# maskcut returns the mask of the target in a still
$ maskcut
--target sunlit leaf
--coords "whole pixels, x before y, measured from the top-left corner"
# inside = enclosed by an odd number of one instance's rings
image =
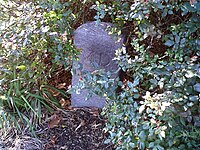
[[[174,44],[174,41],[170,40],[169,40],[165,42],[165,45],[170,47],[171,46],[175,45]]]
[[[139,113],[141,114],[145,109],[145,105],[141,105],[139,108]]]

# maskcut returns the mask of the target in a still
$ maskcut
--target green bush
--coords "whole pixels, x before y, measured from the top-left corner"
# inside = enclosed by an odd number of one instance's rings
[[[55,1],[35,2],[27,2],[1,1],[0,6],[2,11],[0,18],[0,60],[1,58],[0,67],[0,128],[16,127],[20,129],[26,125],[30,126],[32,130],[34,126],[41,122],[42,116],[42,108],[45,106],[48,110],[52,110],[52,107],[60,107],[58,100],[56,100],[48,89],[50,88],[47,81],[59,65],[64,65],[66,69],[70,69],[71,67],[73,57],[78,51],[72,46],[72,27],[75,25],[72,23],[75,18],[72,14],[72,10],[67,8],[75,2],[64,3],[64,4]],[[51,59],[51,58],[46,58],[47,57],[52,56],[52,64],[50,70],[45,63],[46,59]]]
[[[200,95],[200,67],[199,63],[200,49],[200,43],[198,35],[200,34],[200,21],[199,17],[200,11],[200,2],[191,3],[182,1],[172,1],[164,0],[162,1],[156,1],[136,2],[132,3],[119,1],[112,2],[112,6],[107,5],[107,13],[113,15],[114,22],[119,23],[122,21],[125,28],[128,23],[133,25],[133,30],[128,33],[132,48],[126,52],[125,48],[118,50],[117,55],[115,59],[119,62],[119,66],[126,72],[129,80],[125,82],[121,87],[122,91],[117,97],[113,104],[105,109],[103,113],[108,119],[105,131],[110,133],[110,137],[106,142],[112,142],[116,145],[116,149],[151,149],[155,150],[174,149],[200,149],[199,131],[200,123],[199,109]]]

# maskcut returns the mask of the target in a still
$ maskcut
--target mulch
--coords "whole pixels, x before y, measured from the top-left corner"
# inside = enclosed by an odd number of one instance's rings
[[[103,132],[103,128],[105,125],[105,119],[103,119],[100,115],[100,110],[99,110],[95,108],[73,108],[73,109],[66,111],[61,111],[56,113],[52,119],[46,124],[44,130],[46,131],[42,131],[40,135],[39,134],[40,139],[43,139],[44,146],[44,150],[113,150],[114,148],[112,144],[104,144],[104,140],[106,139],[107,135]]]
[[[0,149],[3,150],[115,150],[114,146],[110,143],[111,144],[103,144],[108,135],[103,132],[103,129],[105,125],[106,121],[100,114],[101,110],[96,108],[72,108],[68,110],[61,110],[57,111],[41,125],[36,132],[37,138],[25,134],[23,135],[16,135],[11,138],[4,139],[2,148],[0,142]]]

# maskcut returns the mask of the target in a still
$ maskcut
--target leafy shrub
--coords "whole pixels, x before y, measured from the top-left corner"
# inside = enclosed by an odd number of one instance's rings
[[[37,2],[24,2],[4,1],[0,3],[1,10],[0,27],[1,28],[0,35],[0,57],[1,61],[0,68],[0,104],[1,110],[0,121],[0,127],[16,127],[20,130],[24,123],[33,128],[32,125],[36,125],[41,122],[42,114],[42,107],[47,107],[50,111],[54,107],[60,107],[59,102],[53,97],[51,92],[49,92],[49,88],[47,80],[59,65],[64,65],[66,69],[70,69],[72,63],[73,55],[78,52],[72,45],[72,22],[74,18],[70,9],[66,11],[69,6],[67,3],[63,4],[55,1]],[[50,70],[45,63],[46,59],[54,59]],[[52,56],[52,58],[46,58],[46,56]],[[30,110],[32,114],[28,114]]]
[[[122,90],[113,105],[107,107],[103,113],[108,118],[108,122],[105,131],[110,133],[110,137],[106,142],[112,142],[117,145],[116,149],[151,149],[155,150],[174,149],[191,149],[200,148],[199,138],[198,137],[200,124],[199,107],[200,96],[199,91],[200,74],[199,65],[200,45],[198,36],[200,32],[199,28],[200,22],[199,17],[200,9],[200,2],[195,2],[191,3],[182,1],[172,1],[165,0],[161,1],[156,1],[136,2],[132,3],[124,2],[119,6],[120,2],[112,3],[112,7],[108,6],[108,13],[114,15],[115,21],[119,20],[123,20],[124,24],[128,22],[132,22],[134,31],[129,31],[129,36],[132,46],[131,50],[125,52],[125,48],[118,50],[117,55],[115,59],[119,62],[119,66],[127,73],[128,81],[125,81],[121,88]],[[190,137],[193,133],[197,136]],[[119,11],[113,11],[121,9]]]
[[[86,75],[81,85],[92,83],[89,86],[94,93],[105,96],[109,99],[116,99],[110,103],[113,103],[105,108],[102,114],[106,116],[108,120],[105,130],[111,136],[104,142],[111,142],[115,144],[117,149],[151,149],[155,150],[174,149],[191,149],[200,148],[199,137],[198,139],[200,125],[199,106],[200,97],[199,92],[200,73],[199,66],[200,45],[198,36],[200,31],[199,28],[200,22],[199,17],[200,9],[200,3],[196,1],[187,2],[179,0],[180,1],[174,1],[165,0],[161,1],[147,1],[143,2],[115,1],[114,2],[106,1],[97,2],[93,8],[97,10],[97,14],[95,18],[98,22],[109,16],[119,29],[128,34],[127,40],[130,44],[117,51],[115,60],[118,61],[120,68],[126,73],[126,77],[123,82],[118,80],[112,82],[112,84],[105,86],[105,81],[110,84],[110,80],[107,77],[106,73],[88,78]],[[119,85],[122,91],[116,96],[111,89],[116,88],[114,85]],[[120,34],[121,32],[116,29],[115,33]]]

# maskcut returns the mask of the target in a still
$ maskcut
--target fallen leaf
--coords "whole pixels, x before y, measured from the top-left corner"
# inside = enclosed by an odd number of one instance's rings
[[[58,138],[59,137],[54,136],[51,138],[51,142],[54,146],[55,145]]]
[[[65,98],[60,98],[62,99],[58,102],[61,104],[62,108],[65,108],[70,105],[70,101],[68,100],[63,99]]]
[[[61,93],[56,90],[50,89],[52,88],[47,88],[49,92],[50,91],[53,95],[54,96],[56,97]]]
[[[65,89],[66,87],[66,83],[62,83],[56,86],[58,89]]]
[[[89,112],[94,116],[99,116],[99,111],[97,110]]]
[[[57,115],[53,115],[50,121],[49,122],[49,128],[53,128],[57,126],[58,126],[58,125],[62,119],[61,117]]]

